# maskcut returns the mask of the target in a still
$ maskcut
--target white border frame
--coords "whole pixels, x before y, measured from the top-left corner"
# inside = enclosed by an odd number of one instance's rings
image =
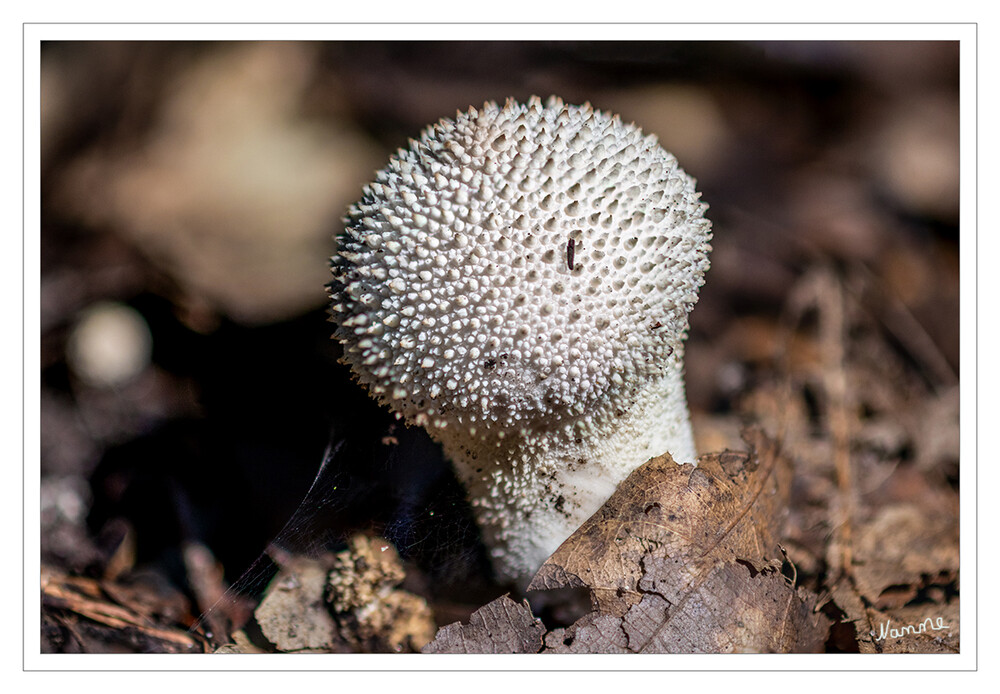
[[[27,670],[118,671],[149,670],[234,671],[304,670],[369,671],[515,670],[522,671],[802,670],[873,671],[977,669],[977,544],[977,387],[977,98],[977,25],[963,24],[322,24],[23,24],[23,183],[23,332],[23,500],[24,596],[23,668]],[[960,235],[961,293],[960,333],[962,381],[961,479],[962,654],[954,655],[706,655],[470,656],[448,655],[283,655],[212,657],[197,655],[88,655],[40,654],[38,468],[40,437],[39,361],[40,347],[39,296],[40,164],[39,160],[40,42],[54,40],[428,40],[741,40],[952,40],[961,42],[961,130]]]

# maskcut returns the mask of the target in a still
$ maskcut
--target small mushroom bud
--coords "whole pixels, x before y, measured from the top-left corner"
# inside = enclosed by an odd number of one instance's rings
[[[669,451],[678,462],[694,462],[695,453],[683,382],[683,347],[690,312],[709,265],[711,227],[693,180],[679,168],[675,158],[635,126],[592,108],[533,98],[527,103],[488,104],[432,126],[390,161],[349,212],[332,266],[332,315],[345,360],[372,394],[411,424],[424,426],[444,448],[465,488],[499,576],[525,585],[544,560],[611,495],[620,481],[649,458]]]

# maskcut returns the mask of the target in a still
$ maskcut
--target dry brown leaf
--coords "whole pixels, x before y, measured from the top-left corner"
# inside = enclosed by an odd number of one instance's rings
[[[556,629],[545,636],[546,653],[629,653],[629,643],[620,617],[596,612],[592,612],[578,620],[567,629]]]
[[[751,455],[731,451],[700,457],[698,467],[676,464],[668,455],[652,459],[625,479],[610,500],[558,549],[537,573],[528,590],[586,586],[592,590],[599,611],[620,615],[643,597],[638,584],[644,572],[640,562],[648,554],[677,561],[676,587],[685,585],[713,564],[744,559],[761,567],[778,555],[776,531],[779,514],[787,494],[788,463],[777,455],[774,444],[759,432],[747,433]],[[780,475],[783,485],[776,484]]]
[[[532,581],[529,590],[584,586],[591,589],[598,616],[589,615],[569,629],[553,633],[547,643],[555,650],[603,652],[624,648],[632,652],[819,651],[826,638],[828,621],[814,610],[814,599],[804,591],[796,591],[781,574],[777,535],[790,484],[790,464],[777,453],[776,445],[759,430],[745,433],[750,453],[727,452],[700,457],[698,467],[675,464],[668,455],[652,459],[626,479],[607,503],[555,552]]]
[[[536,653],[542,649],[545,628],[541,621],[534,617],[526,604],[515,602],[505,595],[477,610],[472,614],[468,625],[456,623],[443,627],[432,642],[422,649],[424,653],[476,653],[483,654],[506,653]]]
[[[957,598],[942,602],[924,601],[919,604],[882,609],[866,605],[849,579],[843,578],[835,585],[831,592],[834,603],[844,612],[843,622],[853,628],[858,650],[863,653],[952,653],[959,652],[960,642],[960,625],[959,602]]]
[[[874,513],[874,517],[859,526],[851,575],[843,577],[831,591],[833,602],[845,614],[841,621],[853,628],[858,650],[867,653],[919,653],[958,652],[960,644],[958,524],[956,516],[929,503],[919,507],[911,502],[890,504]]]
[[[895,600],[886,592],[895,587],[907,587],[914,597],[918,590],[930,582],[950,582],[957,574],[959,563],[958,519],[951,515],[933,514],[910,505],[900,504],[881,509],[875,518],[860,529],[855,549],[854,574],[860,594],[875,606],[896,607],[904,605],[909,599]],[[896,589],[896,593],[907,592]]]
[[[880,620],[876,625],[875,642],[879,644],[881,652],[890,653],[955,653],[959,651],[960,637],[960,625],[959,604],[956,599],[946,604],[935,604],[931,603],[909,606],[884,612],[884,621]]]

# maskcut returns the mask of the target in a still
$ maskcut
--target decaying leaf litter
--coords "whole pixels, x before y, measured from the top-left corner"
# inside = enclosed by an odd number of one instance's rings
[[[480,577],[465,593],[443,585],[414,548],[444,548],[440,538],[420,545],[397,535],[404,559],[374,594],[381,601],[368,621],[336,611],[326,587],[307,613],[336,628],[320,649],[501,651],[784,650],[952,652],[959,650],[957,189],[941,159],[957,139],[951,51],[944,44],[873,46],[844,51],[839,68],[788,62],[780,51],[740,53],[742,92],[718,83],[691,84],[668,72],[624,81],[615,73],[632,58],[591,64],[596,82],[555,71],[550,92],[619,110],[658,134],[698,178],[718,233],[712,271],[692,320],[686,374],[700,451],[726,451],[730,461],[749,457],[739,433],[747,428],[773,444],[789,478],[767,515],[757,506],[733,531],[754,537],[753,550],[737,542],[737,559],[652,542],[640,531],[600,556],[621,561],[626,586],[597,584],[595,603],[582,587],[565,603],[535,599],[536,614]],[[338,130],[354,144],[325,139],[323,147],[275,149],[304,159],[288,166],[330,187],[332,173],[306,165],[309,152],[370,153],[340,197],[345,205],[381,158],[378,139],[403,138],[440,115],[442,100],[458,107],[522,90],[487,64],[466,61],[484,83],[484,94],[400,92],[391,103],[370,90],[377,84],[420,84],[416,81],[359,79],[360,74],[440,71],[444,46],[405,63],[376,45],[364,67],[334,47],[248,45],[183,51],[117,46],[68,61],[69,47],[44,61],[68,105],[75,86],[100,73],[108,86],[130,81],[144,89],[93,91],[74,121],[53,113],[45,139],[43,253],[43,650],[212,650],[232,621],[240,623],[309,562],[272,553],[285,573],[249,604],[233,599],[214,613],[213,644],[186,631],[272,539],[308,485],[330,429],[349,409],[370,416],[338,383],[327,349],[321,292],[289,282],[273,301],[256,302],[253,277],[236,291],[211,259],[231,242],[220,240],[195,248],[158,220],[171,219],[226,235],[226,206],[275,200],[237,178],[226,196],[177,195],[160,217],[138,216],[130,206],[190,169],[193,154],[226,112],[225,90],[209,103],[192,96],[209,84],[230,85],[232,94],[266,94],[267,80],[283,82],[282,108],[263,111],[272,125],[244,129],[250,141],[270,131],[287,144],[308,137],[316,115],[368,125]],[[156,346],[152,364],[129,383],[111,390],[77,382],[62,351],[78,311],[98,299],[128,302],[150,322]],[[238,263],[265,273],[271,257],[289,273],[328,244],[338,203],[329,196],[329,210],[298,206],[303,234],[285,249]],[[270,449],[285,478],[299,459],[299,486],[268,485],[288,498],[284,507],[264,514],[269,496],[233,482],[251,450],[262,472]],[[123,172],[116,153],[131,148],[150,171],[126,197],[94,184]],[[357,529],[371,539],[398,526],[392,513],[367,517],[351,506],[337,529],[345,543]],[[268,640],[259,615],[238,636],[236,649],[309,650],[300,643]],[[535,46],[508,44],[509,56],[570,65],[580,58],[569,45],[546,54]],[[383,450],[415,450],[411,433],[368,424]],[[339,551],[363,557],[359,538],[316,558],[327,580]],[[241,527],[206,534],[204,508],[214,507]],[[283,235],[262,211],[245,230],[280,243]],[[567,544],[552,560],[578,562],[581,550]],[[688,114],[689,121],[657,126],[657,114]],[[726,616],[716,607],[733,595],[747,596]],[[763,636],[755,626],[780,617],[783,628]],[[254,544],[243,557],[230,553],[238,536]],[[590,584],[561,563],[563,582]],[[183,123],[211,110],[217,115],[192,129]],[[255,66],[238,81],[225,76],[242,64]],[[722,461],[709,479],[733,480]],[[282,448],[294,440],[312,443],[291,455]],[[773,599],[787,608],[783,613],[758,609]],[[713,60],[724,69],[734,57],[723,50]],[[337,100],[347,92],[356,99],[353,112]],[[763,167],[755,178],[739,174],[749,165]],[[227,471],[209,485],[214,463]],[[670,132],[693,133],[671,146]],[[704,515],[703,532],[720,524]],[[436,505],[431,526],[448,510]],[[253,525],[274,515],[270,529]],[[223,149],[239,140],[214,140]]]
[[[528,591],[586,586],[592,593],[595,610],[565,629],[556,629],[544,635],[544,651],[587,653],[752,652],[821,651],[830,622],[817,612],[815,596],[803,589],[796,590],[793,580],[783,574],[781,552],[776,536],[787,500],[791,470],[773,443],[758,432],[747,434],[752,447],[749,454],[730,452],[699,457],[698,466],[676,464],[669,456],[653,459],[630,476],[602,509],[588,521],[544,564]],[[441,632],[430,649],[438,652],[468,649],[468,636],[451,627]],[[535,652],[543,649],[539,638]]]

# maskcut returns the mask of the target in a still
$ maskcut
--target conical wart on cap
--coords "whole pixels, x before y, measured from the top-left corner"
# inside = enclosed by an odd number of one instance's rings
[[[350,209],[332,264],[332,316],[345,358],[362,384],[409,423],[424,426],[442,445],[465,486],[499,576],[525,583],[557,546],[602,505],[622,479],[649,458],[669,451],[678,462],[694,462],[695,455],[683,382],[683,347],[689,317],[709,265],[711,227],[693,181],[651,135],[609,113],[533,97],[528,103],[487,104],[431,126],[389,161]]]

